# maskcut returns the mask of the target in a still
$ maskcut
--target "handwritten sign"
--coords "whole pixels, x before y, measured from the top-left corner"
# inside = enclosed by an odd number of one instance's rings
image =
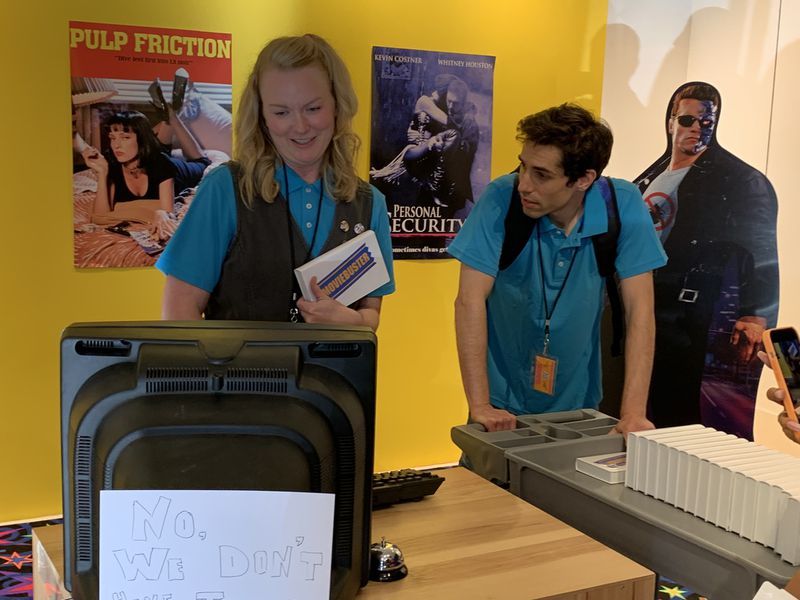
[[[215,600],[253,598],[329,599],[334,503],[333,494],[250,491],[148,490],[143,491],[109,490],[100,493],[100,536],[99,559],[101,600]]]

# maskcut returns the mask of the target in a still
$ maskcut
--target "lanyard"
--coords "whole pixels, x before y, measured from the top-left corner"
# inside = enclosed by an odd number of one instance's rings
[[[289,305],[289,315],[290,321],[294,323],[298,322],[299,310],[296,306],[296,302],[299,295],[299,285],[293,275],[293,270],[297,266],[296,262],[294,242],[293,221],[291,214],[289,202],[290,197],[286,164],[283,161],[282,166],[284,185],[284,189],[288,234],[291,262],[290,268],[292,272],[291,277],[293,287],[292,296]],[[314,247],[319,227],[320,216],[323,199],[323,191],[324,187],[322,179],[320,182],[320,192],[315,221],[314,229],[311,242],[309,246],[302,264],[308,262]]]
[[[542,290],[542,296],[545,312],[544,341],[544,347],[543,354],[547,355],[550,339],[550,321],[563,291],[574,264],[579,247],[576,247],[573,252],[568,269],[551,308],[548,305],[546,294],[546,287],[544,271],[544,262],[542,256],[542,248],[540,234],[539,221],[537,220],[536,225],[536,229],[538,249],[538,254],[540,270]]]

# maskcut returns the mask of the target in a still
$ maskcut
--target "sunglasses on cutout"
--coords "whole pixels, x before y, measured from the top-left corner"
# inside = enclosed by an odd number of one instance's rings
[[[677,116],[677,114],[674,118],[678,123],[680,125],[687,128],[692,126],[697,121],[700,125],[701,128],[707,128],[713,125],[714,121],[708,118],[699,118],[692,115],[683,115]]]

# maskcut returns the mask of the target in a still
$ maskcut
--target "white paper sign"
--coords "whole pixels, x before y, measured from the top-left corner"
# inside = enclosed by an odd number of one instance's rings
[[[100,600],[235,600],[260,598],[329,599],[334,505],[334,494],[251,491],[148,490],[144,491],[111,490],[100,492]]]

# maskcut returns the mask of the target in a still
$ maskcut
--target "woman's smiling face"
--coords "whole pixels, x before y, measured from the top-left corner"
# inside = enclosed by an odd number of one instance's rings
[[[264,72],[259,83],[263,115],[268,130],[273,143],[284,162],[306,181],[312,182],[320,177],[324,158],[334,134],[335,122],[335,102],[327,75],[320,67],[311,65],[302,68],[285,70],[272,68]]]

